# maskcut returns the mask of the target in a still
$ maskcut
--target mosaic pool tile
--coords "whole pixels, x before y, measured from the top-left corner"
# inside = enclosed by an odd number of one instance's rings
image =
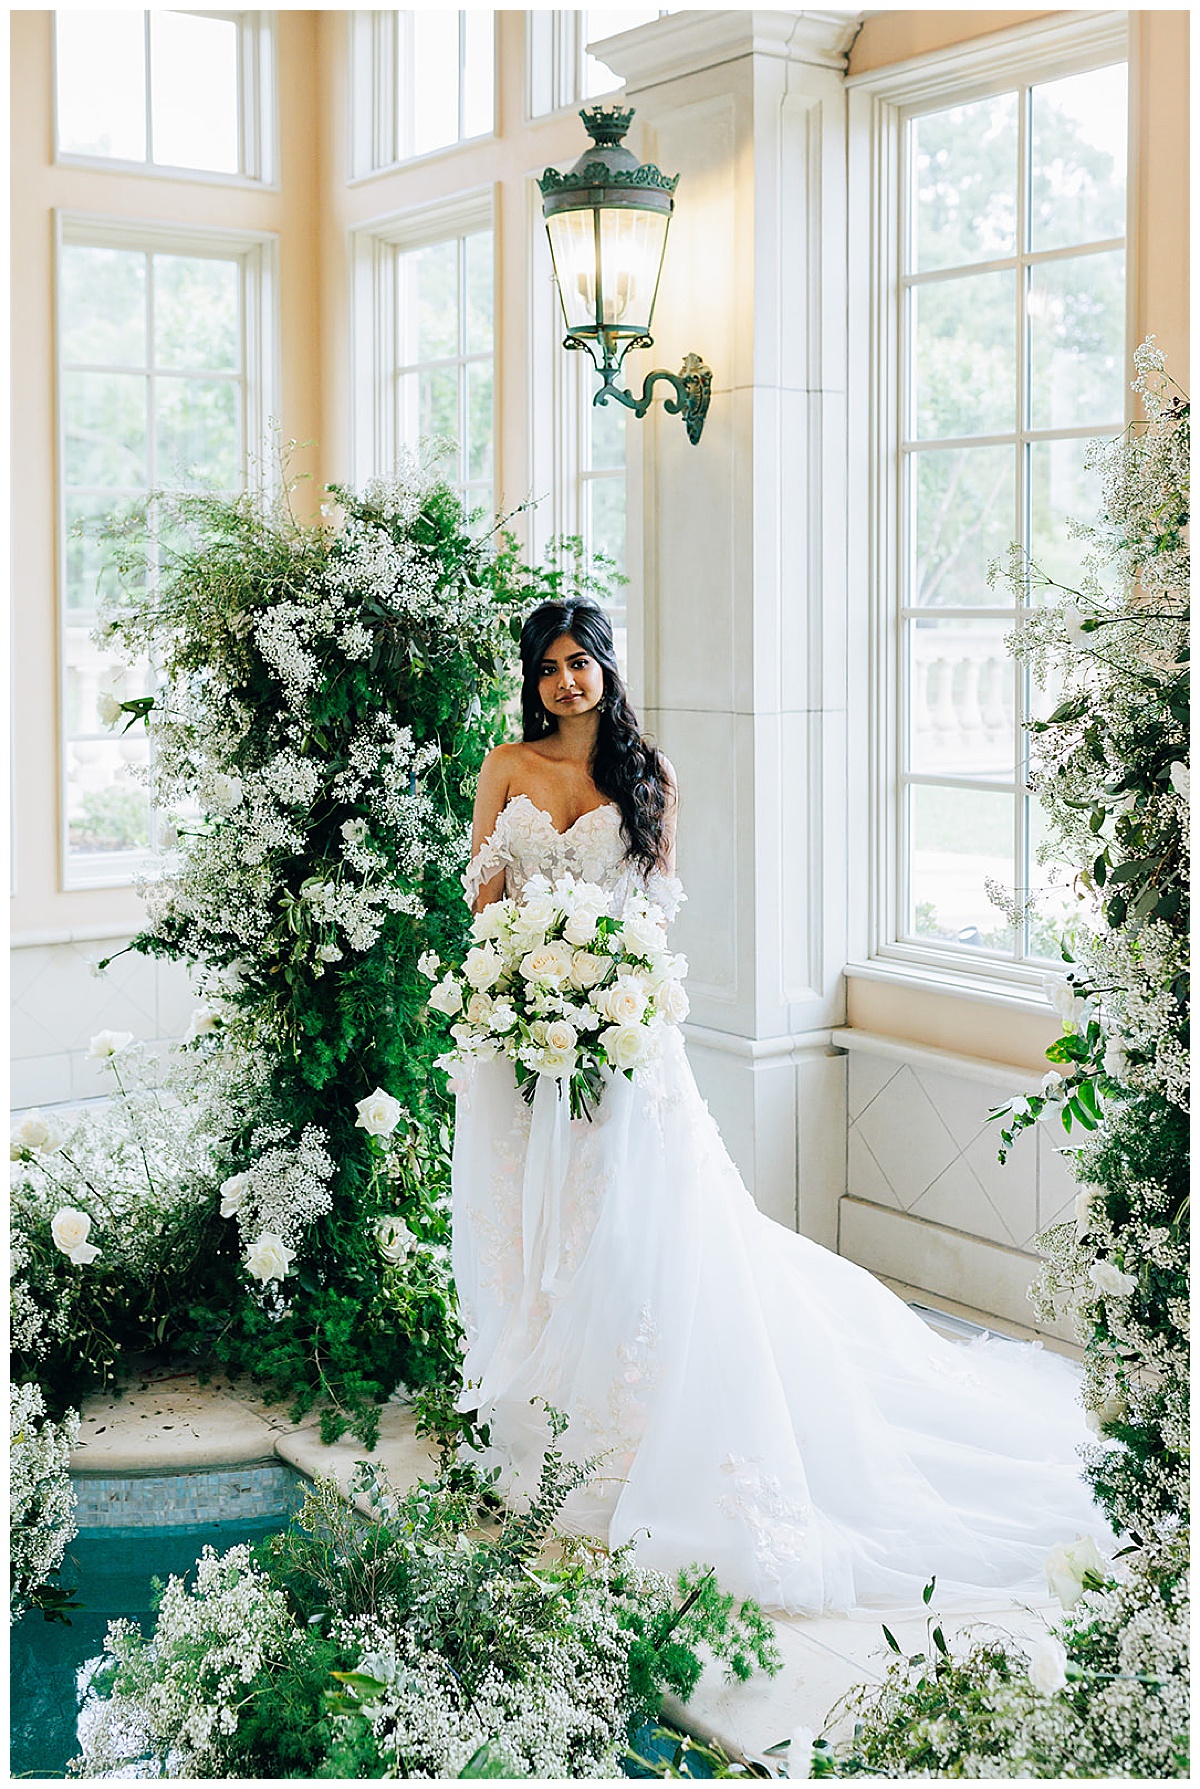
[[[80,1529],[139,1529],[151,1527],[205,1526],[217,1522],[286,1518],[299,1505],[304,1481],[287,1466],[270,1464],[145,1476],[71,1474],[77,1498],[76,1522]]]

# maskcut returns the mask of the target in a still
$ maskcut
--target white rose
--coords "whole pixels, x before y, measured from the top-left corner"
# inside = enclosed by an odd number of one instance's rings
[[[545,1043],[547,1050],[561,1056],[574,1052],[578,1041],[578,1035],[574,1027],[565,1018],[548,1022],[545,1027]]]
[[[208,1035],[216,1030],[221,1021],[221,1015],[215,1008],[202,1006],[194,1010],[184,1041]]]
[[[577,1059],[575,1050],[559,1051],[547,1047],[541,1053],[537,1063],[537,1070],[541,1074],[558,1078],[568,1077],[574,1073]]]
[[[326,944],[319,947],[316,954],[319,962],[331,964],[342,960],[343,954],[339,947],[334,944]]]
[[[493,1002],[491,996],[483,992],[475,992],[466,1005],[466,1017],[470,1024],[483,1029],[490,1028],[493,1009]]]
[[[646,1010],[646,998],[644,988],[630,975],[620,975],[611,987],[602,990],[592,996],[592,1005],[617,1027],[638,1025]]]
[[[1057,977],[1046,977],[1043,983],[1047,998],[1054,1009],[1066,1024],[1079,1024],[1087,1003],[1075,991],[1073,984],[1069,979]]]
[[[478,991],[485,991],[495,985],[504,970],[501,957],[491,944],[468,950],[463,963],[463,973],[470,986]]]
[[[523,956],[519,968],[522,977],[532,983],[556,983],[569,979],[573,965],[573,950],[564,941],[537,945]]]
[[[794,1731],[790,1739],[787,1755],[787,1774],[789,1780],[793,1780],[810,1777],[813,1757],[815,1736],[812,1729],[806,1726],[801,1726]]]
[[[376,1226],[376,1243],[385,1261],[392,1265],[396,1265],[407,1257],[418,1239],[402,1218],[393,1214],[380,1219]]]
[[[452,976],[446,975],[433,989],[429,998],[430,1006],[450,1017],[461,1010],[463,1005],[462,992]]]
[[[246,1171],[226,1178],[220,1186],[220,1215],[224,1218],[231,1218],[242,1208],[250,1182],[250,1176]]]
[[[576,988],[587,989],[596,985],[608,971],[610,959],[606,956],[583,949],[576,949],[573,954],[570,981]]]
[[[626,950],[637,956],[653,957],[662,951],[665,940],[663,928],[647,916],[634,916],[623,920],[623,940]]]
[[[587,946],[593,941],[598,921],[606,909],[603,901],[597,903],[578,899],[566,922],[563,935],[566,941],[575,946]]]
[[[1107,1563],[1090,1536],[1056,1546],[1048,1555],[1044,1564],[1045,1575],[1051,1594],[1057,1597],[1065,1611],[1073,1608],[1083,1593],[1085,1574],[1092,1573],[1103,1579],[1107,1571]]]
[[[211,784],[211,803],[220,812],[232,812],[242,803],[244,790],[242,779],[235,775],[219,773],[213,777]]]
[[[92,1223],[90,1215],[70,1206],[57,1210],[51,1222],[51,1235],[55,1246],[76,1264],[87,1265],[96,1259],[101,1251],[87,1241]]]
[[[1104,1425],[1121,1421],[1127,1415],[1127,1406],[1125,1400],[1118,1391],[1105,1396],[1096,1409],[1086,1411],[1085,1418],[1089,1430],[1098,1436],[1103,1433]]]
[[[440,966],[440,961],[436,953],[431,950],[422,954],[418,961],[417,967],[420,973],[432,981],[437,979]]]
[[[399,1101],[378,1086],[373,1092],[356,1103],[357,1116],[354,1128],[363,1128],[371,1135],[380,1137],[392,1135],[405,1110]]]
[[[558,909],[552,896],[548,893],[540,893],[530,896],[528,883],[519,906],[519,914],[522,925],[528,930],[541,937],[558,917]]]
[[[19,1159],[25,1154],[31,1152],[47,1154],[53,1153],[60,1145],[62,1140],[61,1133],[55,1120],[44,1116],[39,1110],[29,1110],[12,1133],[10,1152],[12,1159]]]
[[[95,1060],[107,1060],[129,1045],[133,1040],[133,1032],[116,1032],[109,1030],[104,1030],[95,1035],[90,1041],[86,1057]]]
[[[1089,1268],[1089,1277],[1094,1287],[1102,1294],[1108,1296],[1127,1296],[1133,1292],[1137,1285],[1136,1277],[1125,1273],[1114,1264],[1108,1261],[1097,1261]]]
[[[1111,1039],[1106,1042],[1103,1058],[1104,1073],[1116,1082],[1123,1081],[1128,1071],[1128,1055],[1123,1045],[1119,1039]]]
[[[102,724],[107,727],[115,725],[122,715],[123,711],[121,703],[110,693],[102,693],[97,699],[97,711]]]
[[[1093,1204],[1097,1202],[1097,1195],[1094,1189],[1084,1187],[1075,1195],[1074,1212],[1076,1223],[1076,1237],[1079,1241],[1086,1235],[1090,1225]]]
[[[1064,1688],[1067,1681],[1067,1654],[1062,1642],[1052,1635],[1047,1635],[1040,1640],[1034,1648],[1030,1659],[1029,1674],[1033,1686],[1040,1694],[1049,1696]]]
[[[1177,794],[1185,801],[1190,801],[1190,774],[1189,767],[1181,761],[1173,761],[1169,771],[1171,785]]]
[[[474,915],[471,924],[471,934],[478,942],[493,939],[503,930],[510,917],[512,904],[505,900],[490,903]]]
[[[344,841],[351,846],[363,843],[369,835],[369,827],[367,821],[360,817],[354,817],[343,822],[340,829]]]
[[[284,1278],[289,1273],[296,1251],[286,1247],[278,1236],[269,1232],[263,1232],[247,1252],[244,1263],[248,1272],[263,1283]]]
[[[1083,611],[1074,603],[1065,604],[1060,612],[1069,643],[1076,648],[1085,646],[1086,636],[1083,626],[1085,618]]]
[[[650,1054],[650,1041],[647,1029],[639,1024],[622,1025],[614,1024],[601,1032],[600,1037],[609,1061],[616,1068],[625,1070],[637,1068]]]
[[[670,1023],[679,1024],[687,1017],[690,1007],[688,996],[681,983],[673,978],[663,981],[656,995],[656,1005],[661,1016]]]

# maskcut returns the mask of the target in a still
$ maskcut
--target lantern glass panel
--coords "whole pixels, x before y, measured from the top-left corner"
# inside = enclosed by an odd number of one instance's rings
[[[600,211],[600,244],[604,325],[633,333],[648,333],[656,294],[669,217],[667,213],[623,208]]]
[[[649,331],[669,218],[668,214],[625,208],[602,209],[598,212],[602,306],[601,325],[630,335]],[[597,324],[595,212],[589,207],[552,214],[547,225],[563,309],[568,330],[596,332]]]
[[[547,219],[547,227],[559,291],[568,330],[594,329],[596,324],[595,305],[596,259],[594,236],[593,211],[589,208],[558,212]]]

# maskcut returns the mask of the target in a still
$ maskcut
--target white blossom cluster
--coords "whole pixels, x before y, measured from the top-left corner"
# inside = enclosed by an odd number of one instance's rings
[[[153,1634],[145,1640],[134,1623],[121,1621],[109,1624],[105,1664],[114,1671],[107,1695],[89,1695],[78,1719],[82,1756],[72,1767],[77,1774],[102,1777],[128,1773],[131,1764],[139,1775],[198,1777],[226,1775],[225,1761],[253,1680],[265,1665],[283,1666],[298,1639],[285,1596],[254,1563],[249,1545],[239,1545],[219,1556],[207,1545],[196,1564],[194,1585],[188,1589],[183,1578],[171,1576],[163,1593]]]
[[[10,1620],[17,1621],[28,1605],[29,1593],[46,1582],[61,1565],[67,1547],[77,1532],[74,1515],[76,1501],[69,1477],[70,1456],[78,1434],[79,1417],[69,1410],[59,1423],[47,1417],[42,1392],[36,1383],[14,1384],[10,1385]]]
[[[103,1106],[82,1109],[65,1122],[31,1113],[14,1129],[11,1145],[11,1302],[13,1346],[29,1360],[43,1360],[53,1345],[70,1339],[76,1319],[75,1302],[89,1273],[116,1273],[125,1284],[151,1283],[173,1259],[181,1236],[196,1227],[211,1207],[212,1152],[209,1137],[187,1115],[172,1091],[157,1087],[158,1067],[153,1050],[126,1037],[103,1033],[93,1040],[93,1050],[116,1080],[116,1092]]]
[[[306,1125],[296,1139],[288,1126],[270,1121],[253,1129],[248,1146],[249,1167],[225,1179],[221,1186],[221,1216],[236,1217],[243,1242],[251,1246],[263,1233],[273,1236],[286,1249],[293,1248],[313,1222],[330,1208],[335,1164],[328,1148],[329,1137],[319,1126]]]
[[[544,1779],[620,1777],[619,1757],[630,1712],[627,1697],[629,1635],[619,1627],[611,1602],[585,1592],[575,1603],[561,1633],[537,1635],[533,1641],[534,1655],[521,1677],[498,1668],[488,1669],[467,1696],[446,1659],[415,1644],[402,1626],[366,1616],[338,1624],[337,1633],[345,1645],[363,1649],[355,1669],[387,1685],[367,1710],[382,1764],[394,1766],[401,1759],[407,1775],[454,1779],[485,1741],[491,1757],[502,1759],[514,1775]],[[488,1587],[489,1602],[502,1627],[504,1602],[514,1589],[510,1581],[498,1576]]]
[[[1187,1668],[1190,1611],[1186,1580],[1179,1580],[1177,1559],[1165,1571],[1175,1589],[1163,1594],[1161,1561],[1148,1561],[1123,1582],[1073,1595],[1069,1613],[1028,1648],[1006,1637],[979,1639],[933,1664],[927,1656],[892,1662],[882,1686],[864,1686],[849,1698],[856,1719],[854,1739],[834,1748],[836,1755],[852,1754],[872,1775],[1020,1779],[1130,1778],[1141,1780],[1185,1775],[1189,1703]]]

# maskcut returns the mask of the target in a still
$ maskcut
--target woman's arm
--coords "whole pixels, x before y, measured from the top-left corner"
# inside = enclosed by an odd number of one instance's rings
[[[481,768],[476,793],[473,816],[471,855],[473,859],[493,832],[508,796],[511,746],[502,745],[489,752]],[[502,869],[481,885],[473,907],[474,913],[502,898],[504,891],[504,873]]]

